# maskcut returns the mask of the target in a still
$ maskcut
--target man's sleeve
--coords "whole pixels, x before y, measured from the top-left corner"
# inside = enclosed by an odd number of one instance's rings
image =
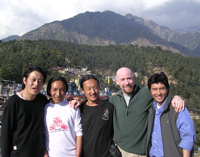
[[[81,117],[80,110],[81,109],[77,108],[75,114],[76,112],[75,119],[75,128],[76,136],[82,136],[83,135],[82,130]]]
[[[179,147],[180,147],[189,151],[191,151],[193,147],[194,143],[195,139],[196,141],[196,136],[194,124],[190,116],[189,112],[187,108],[185,108],[185,110],[180,112],[177,120],[176,123],[179,133],[180,133],[181,141],[179,145]]]
[[[116,99],[116,95],[112,95],[104,100],[107,100],[105,101],[112,103],[113,105],[113,98],[115,97]]]
[[[13,131],[15,127],[15,123],[14,116],[15,118],[14,108],[14,104],[11,103],[13,102],[9,99],[5,105],[5,106],[2,117],[2,121],[1,136],[1,145],[2,153],[2,157],[10,157],[11,152],[13,149],[12,143],[13,139],[12,140],[13,136]]]

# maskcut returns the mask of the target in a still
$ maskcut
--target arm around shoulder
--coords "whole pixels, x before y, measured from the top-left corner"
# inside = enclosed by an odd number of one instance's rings
[[[175,95],[172,101],[172,106],[173,106],[175,111],[178,112],[182,111],[181,110],[181,109],[184,110],[185,106],[185,102],[184,101],[180,96],[176,95]]]
[[[77,97],[76,97],[72,99],[68,99],[69,105],[71,108],[76,109],[77,108],[85,102],[85,101]]]

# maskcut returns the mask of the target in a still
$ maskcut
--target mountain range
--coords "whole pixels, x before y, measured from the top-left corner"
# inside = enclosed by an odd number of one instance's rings
[[[119,14],[115,13],[111,11],[105,11],[103,12],[87,12],[79,14],[71,18],[61,21],[55,21],[46,24],[19,37],[18,40],[22,40],[29,39],[27,40],[49,39],[66,41],[73,42],[78,44],[97,45],[102,45],[100,46],[109,45],[126,45],[131,44],[141,46],[161,47],[162,49],[166,49],[186,55],[191,56],[195,56],[200,57],[200,31],[192,32],[180,32],[171,30],[167,27],[161,26],[152,21],[137,17],[130,14],[123,16]]]

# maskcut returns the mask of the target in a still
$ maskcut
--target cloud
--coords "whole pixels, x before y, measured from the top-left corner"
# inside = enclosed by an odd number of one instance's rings
[[[29,31],[30,31],[39,27],[46,23],[58,20],[62,20],[67,19],[81,13],[88,11],[101,11],[110,10],[123,15],[130,13],[139,17],[151,20],[161,25],[169,27],[173,29],[177,29],[185,27],[196,26],[200,25],[199,23],[200,19],[200,0],[139,0],[125,0],[127,1],[119,0],[83,0],[75,0],[71,1],[67,0],[34,0],[34,2],[31,0],[2,0],[0,3],[0,28],[1,32],[0,35],[0,39],[4,38],[10,35],[22,35]]]
[[[72,17],[75,13],[74,10],[76,10],[74,4],[66,1],[64,0],[51,1],[43,0],[44,1],[38,0],[34,0],[34,2],[30,0],[8,0],[6,1],[1,1],[0,4],[0,31],[1,29],[0,39],[4,37],[6,37],[10,35],[22,35],[28,31],[35,29],[46,23],[51,22],[55,20],[62,20],[66,18]]]
[[[161,6],[153,9],[150,9],[142,13],[141,16],[151,20],[158,23],[160,25],[166,26],[171,28],[172,29],[181,29],[193,26],[200,26],[200,22],[199,24],[200,18],[200,0],[196,1],[180,0],[173,0],[173,1],[165,3],[166,4]]]

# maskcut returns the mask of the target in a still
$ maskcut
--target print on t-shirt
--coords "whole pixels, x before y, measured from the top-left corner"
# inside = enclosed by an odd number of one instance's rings
[[[107,108],[104,110],[104,114],[102,115],[102,119],[105,120],[109,120],[109,110]]]
[[[64,123],[63,123],[61,118],[59,117],[55,117],[53,120],[53,124],[51,124],[49,128],[50,132],[53,132],[64,131],[68,130],[68,126]]]

